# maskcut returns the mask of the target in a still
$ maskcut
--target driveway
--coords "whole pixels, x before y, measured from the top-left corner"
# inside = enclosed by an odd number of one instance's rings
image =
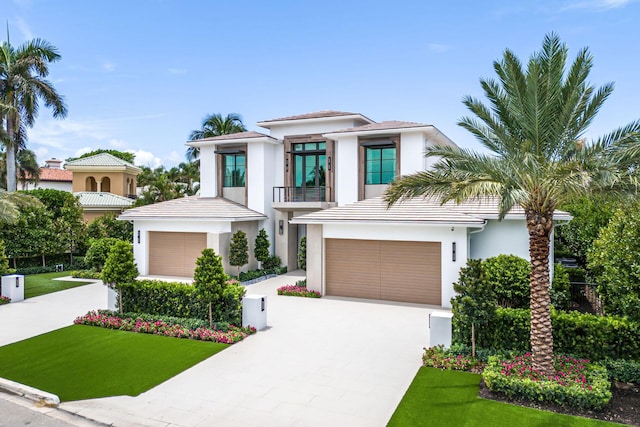
[[[432,309],[422,305],[386,303],[325,297],[318,299],[277,296],[276,288],[284,284],[292,284],[301,277],[299,271],[249,286],[248,293],[267,295],[268,328],[221,352],[151,390],[136,397],[122,396],[64,403],[60,407],[91,419],[118,426],[148,425],[153,426],[382,426],[387,423],[419,367],[422,350],[428,340],[428,315]]]

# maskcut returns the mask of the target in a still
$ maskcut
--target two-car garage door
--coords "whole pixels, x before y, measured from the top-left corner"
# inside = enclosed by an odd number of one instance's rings
[[[207,233],[201,233],[159,232],[149,232],[149,275],[184,277],[193,277],[196,259],[201,255],[202,250],[206,248],[207,242]]]
[[[375,240],[325,239],[326,295],[409,302],[437,305],[441,305],[441,244],[436,242],[381,241]]]

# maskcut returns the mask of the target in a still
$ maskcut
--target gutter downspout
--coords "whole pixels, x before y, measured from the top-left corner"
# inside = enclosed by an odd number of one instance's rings
[[[467,259],[470,259],[470,253],[471,247],[470,240],[471,234],[475,234],[484,231],[485,228],[487,224],[487,220],[485,218],[483,224],[478,230],[472,231],[468,231],[467,234]]]

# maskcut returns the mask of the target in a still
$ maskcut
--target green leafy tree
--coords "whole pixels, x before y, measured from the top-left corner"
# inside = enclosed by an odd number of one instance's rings
[[[266,230],[263,228],[259,230],[259,232],[254,243],[254,255],[257,260],[261,263],[261,267],[264,268],[264,264],[268,259],[270,255],[269,248],[270,244]]]
[[[203,121],[201,129],[193,130],[190,135],[189,140],[191,141],[223,135],[231,134],[246,131],[246,129],[239,114],[231,113],[224,117],[220,114],[212,114],[207,116]],[[186,154],[187,160],[191,162],[199,158],[199,147],[188,147]]]
[[[139,273],[136,265],[134,261],[133,251],[133,247],[131,243],[123,241],[118,241],[112,246],[104,265],[101,277],[102,281],[109,287],[117,289],[118,293],[118,304],[119,310],[122,314],[123,309],[122,296],[122,291],[121,286],[125,284],[133,281],[138,277]]]
[[[523,208],[528,232],[531,263],[530,289],[531,325],[530,333],[533,367],[546,375],[554,374],[553,336],[550,314],[549,257],[554,211],[564,203],[592,191],[606,191],[610,194],[627,191],[637,180],[633,176],[640,152],[639,135],[640,121],[634,122],[592,142],[584,141],[584,135],[600,108],[614,89],[611,83],[597,89],[587,81],[594,61],[587,48],[580,50],[572,63],[567,63],[568,49],[554,33],[545,37],[541,50],[533,54],[524,66],[512,51],[506,50],[501,60],[493,63],[498,79],[481,79],[481,85],[489,105],[469,96],[462,101],[475,117],[462,118],[459,124],[473,134],[487,151],[483,153],[448,145],[428,146],[425,155],[438,159],[431,169],[399,178],[390,184],[385,197],[389,206],[403,199],[417,197],[436,197],[444,203],[450,201],[460,202],[486,197],[496,197],[499,205],[499,219],[503,219],[512,207]]]
[[[458,317],[457,321],[471,325],[472,358],[476,356],[476,326],[487,325],[495,314],[497,303],[496,296],[492,285],[485,275],[485,271],[481,260],[468,260],[467,266],[461,269],[458,282],[453,284],[454,290],[457,294],[451,301],[452,307],[452,312]]]
[[[240,268],[248,263],[249,257],[247,236],[246,233],[239,229],[236,233],[234,233],[230,242],[229,253],[229,264],[233,266],[237,266],[238,270],[238,277],[240,273]]]
[[[130,222],[117,220],[117,215],[113,213],[108,213],[96,218],[87,226],[87,237],[90,239],[97,239],[107,237],[116,238],[125,241],[131,242],[133,239],[133,226]]]
[[[486,279],[495,291],[498,304],[504,307],[517,308],[528,308],[530,299],[530,264],[527,260],[514,255],[508,255],[502,254],[495,257],[488,258],[482,262],[483,269]]]
[[[17,258],[41,257],[43,267],[45,264],[45,254],[56,253],[56,237],[53,224],[53,213],[40,203],[38,205],[26,206],[20,208],[17,220],[11,225],[6,224],[0,225],[0,235],[6,246],[6,252],[9,257],[13,259],[15,269]]]
[[[113,238],[103,238],[92,240],[85,256],[85,263],[88,267],[96,269],[98,271],[102,271],[103,268],[111,250],[121,240]]]
[[[10,272],[8,259],[5,250],[5,246],[4,241],[0,240],[0,275],[10,274],[8,273]]]
[[[640,258],[640,205],[636,204],[633,208],[617,211],[607,226],[601,230],[599,238],[594,241],[592,250],[588,253],[588,265],[595,277],[598,287],[598,293],[601,298],[605,312],[612,315],[627,316],[632,320],[640,321],[640,268],[638,262]]]
[[[81,155],[77,157],[71,157],[66,159],[65,162],[70,162],[78,159],[85,158],[93,156],[104,153],[110,154],[116,157],[129,163],[134,164],[135,158],[135,154],[130,152],[123,152],[118,150],[110,149],[97,149]]]
[[[207,248],[202,251],[202,255],[196,260],[196,268],[194,272],[194,280],[193,284],[200,299],[204,302],[208,304],[210,327],[213,328],[213,306],[220,303],[224,298],[224,285],[228,278],[224,271],[221,257],[217,255],[212,248]]]
[[[300,269],[306,270],[307,250],[307,244],[306,246],[307,239],[305,235],[301,240],[300,243],[298,254],[298,265]]]
[[[11,44],[7,35],[7,40],[0,45],[0,102],[6,106],[0,112],[0,123],[4,124],[3,141],[6,150],[7,190],[11,192],[16,191],[16,155],[19,148],[24,148],[26,141],[26,128],[33,126],[39,111],[39,104],[42,99],[46,107],[51,108],[54,118],[64,118],[68,112],[62,96],[58,94],[53,85],[45,79],[49,73],[49,64],[59,60],[60,56],[56,48],[47,41],[40,39],[30,40],[16,47]]]

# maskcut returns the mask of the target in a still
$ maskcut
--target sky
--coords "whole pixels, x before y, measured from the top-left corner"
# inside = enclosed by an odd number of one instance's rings
[[[462,147],[480,149],[479,143],[456,123],[468,113],[461,101],[466,94],[482,98],[479,78],[494,77],[493,64],[508,48],[524,61],[541,46],[545,34],[556,31],[569,48],[571,60],[581,48],[588,47],[595,59],[590,81],[597,86],[614,81],[616,89],[602,109],[586,137],[593,138],[640,118],[640,26],[640,0],[480,1],[343,1],[96,0],[0,0],[0,16],[8,25],[11,44],[18,45],[34,38],[43,38],[57,47],[62,59],[51,65],[49,79],[68,104],[68,117],[55,120],[44,106],[28,136],[28,147],[35,151],[41,164],[50,157],[63,159],[101,148],[135,152],[137,165],[171,167],[185,160],[185,141],[208,114],[239,113],[248,129],[269,133],[255,123],[264,120],[322,110],[358,112],[376,121],[393,120],[413,121],[434,125]]]

